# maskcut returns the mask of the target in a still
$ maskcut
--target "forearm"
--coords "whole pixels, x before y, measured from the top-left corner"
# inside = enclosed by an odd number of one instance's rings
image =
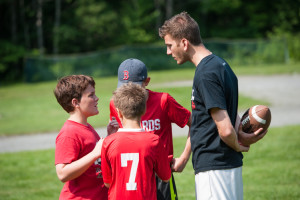
[[[177,158],[173,159],[173,163],[171,167],[173,172],[182,172],[184,169],[190,157],[191,153],[191,146],[190,135],[190,131],[189,131],[185,147],[182,153],[179,158]]]
[[[239,144],[237,134],[234,127],[232,125],[230,119],[226,110],[219,109],[217,108],[213,108],[215,109],[211,109],[211,115],[217,127],[219,135],[223,142],[233,149],[238,152],[242,152],[250,150],[249,149],[249,147],[245,147]]]
[[[186,164],[188,161],[190,157],[191,153],[191,145],[190,138],[190,134],[189,132],[185,147],[181,155],[180,154],[180,159],[182,159],[182,161]]]
[[[63,182],[64,182],[75,179],[76,178],[83,174],[95,161],[96,161],[97,157],[96,155],[93,151],[88,154],[80,159],[73,162],[69,164],[57,164],[56,166],[56,170],[58,178]]]
[[[184,159],[185,163],[187,163],[191,154],[191,148],[190,133],[190,129],[192,121],[192,116],[190,116],[188,122],[187,121],[187,125],[189,128],[188,135],[184,151],[183,152],[180,157],[182,157]]]
[[[233,128],[229,128],[226,130],[219,130],[219,133],[220,137],[224,143],[225,143],[230,147],[236,151],[240,151],[240,143],[239,145],[237,135],[234,129]]]

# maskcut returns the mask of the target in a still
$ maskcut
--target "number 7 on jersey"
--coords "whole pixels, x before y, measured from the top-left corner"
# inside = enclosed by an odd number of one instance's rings
[[[130,172],[129,181],[130,182],[126,183],[126,190],[137,190],[137,183],[135,181],[137,170],[138,165],[139,161],[139,153],[121,153],[121,167],[127,167],[127,162],[130,160],[132,160],[132,166]]]

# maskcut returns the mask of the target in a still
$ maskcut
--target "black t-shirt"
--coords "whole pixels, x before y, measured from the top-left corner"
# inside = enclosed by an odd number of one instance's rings
[[[191,137],[191,143],[193,154],[192,162],[196,174],[199,172],[210,170],[227,169],[234,168],[242,166],[243,162],[242,161],[243,157],[242,153],[237,152],[224,143],[219,136],[217,128],[210,114],[210,108],[219,108],[227,111],[233,126],[234,126],[237,114],[238,98],[238,82],[237,78],[226,61],[213,54],[211,54],[203,59],[198,65],[195,72],[192,91],[192,114]]]

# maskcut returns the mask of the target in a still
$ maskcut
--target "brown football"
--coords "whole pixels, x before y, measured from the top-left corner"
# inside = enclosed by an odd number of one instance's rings
[[[271,122],[271,112],[269,108],[267,106],[263,105],[256,105],[251,107],[244,113],[244,114],[241,119],[242,126],[242,130],[247,133],[252,133],[259,129],[259,128],[263,128],[264,130],[268,129],[269,126]]]

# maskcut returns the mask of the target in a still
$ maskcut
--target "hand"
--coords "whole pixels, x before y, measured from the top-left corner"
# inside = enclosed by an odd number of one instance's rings
[[[239,147],[239,151],[237,152],[248,152],[250,148],[250,146],[245,146],[242,144],[240,144]]]
[[[242,131],[242,124],[239,125],[238,134],[238,138],[242,145],[245,146],[250,146],[250,145],[255,143],[260,140],[265,136],[268,131],[269,130],[263,130],[263,128],[261,128],[256,131],[252,133],[246,133]]]
[[[118,131],[119,127],[119,125],[115,117],[112,117],[112,119],[107,126],[107,134],[109,135]]]
[[[182,172],[184,169],[187,163],[187,161],[186,163],[183,159],[179,158],[173,158],[172,162],[171,163],[171,170],[174,172]]]
[[[92,152],[96,158],[99,158],[101,156],[101,152],[103,141],[105,139],[101,138],[100,139],[97,143]]]

